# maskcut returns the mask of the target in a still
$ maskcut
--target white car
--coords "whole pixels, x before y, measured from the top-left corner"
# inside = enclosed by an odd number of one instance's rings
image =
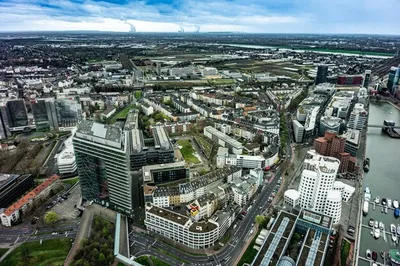
[[[57,235],[58,233],[57,232],[53,232],[52,235]]]

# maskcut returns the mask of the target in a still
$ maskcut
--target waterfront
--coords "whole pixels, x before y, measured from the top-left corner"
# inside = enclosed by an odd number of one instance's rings
[[[371,158],[371,164],[370,171],[364,175],[363,188],[370,187],[372,194],[372,201],[377,196],[387,198],[400,200],[400,177],[399,172],[400,168],[399,163],[400,140],[391,138],[387,135],[381,132],[381,128],[369,128],[367,134],[366,157]],[[394,248],[400,248],[392,242],[390,235],[386,235],[386,242],[382,236],[376,241],[370,233],[371,229],[363,226],[361,230],[361,236],[359,252],[359,257],[364,257],[367,249],[378,252],[381,250],[387,251]],[[371,104],[369,110],[369,124],[382,124],[385,119],[394,121],[396,125],[400,125],[400,111],[389,104],[384,103],[378,104]],[[385,230],[390,231],[390,224],[400,225],[400,219],[394,219],[393,210],[389,210],[387,214],[381,213],[381,208],[377,206],[375,212],[370,204],[368,216],[362,218],[362,224],[368,226],[368,222],[370,218],[381,221],[385,224]],[[359,259],[357,265],[364,266],[370,265],[369,262]],[[378,254],[378,262],[384,262]]]

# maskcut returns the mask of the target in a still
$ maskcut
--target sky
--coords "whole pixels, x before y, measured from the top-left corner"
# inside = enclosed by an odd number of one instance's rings
[[[400,34],[399,22],[400,18],[400,0],[140,0],[102,0],[0,0],[0,32],[27,31],[47,31],[90,30],[128,32],[133,24],[137,32],[177,32],[182,29],[186,32],[194,32],[198,30],[202,32],[225,31],[255,33],[347,33],[374,34]]]

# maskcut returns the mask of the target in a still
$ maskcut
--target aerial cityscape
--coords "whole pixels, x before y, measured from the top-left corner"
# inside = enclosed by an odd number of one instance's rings
[[[397,150],[400,146],[400,39],[395,12],[385,3],[377,4],[376,11],[388,11],[379,23],[366,3],[356,0],[348,8],[372,18],[367,20],[359,14],[353,18],[345,10],[339,20],[336,7],[329,12],[318,0],[314,6],[304,0],[289,4],[221,0],[213,2],[146,1],[142,2],[42,1],[0,2],[0,180],[0,266],[38,265],[105,266],[141,265],[160,266],[196,265],[233,266],[313,266],[400,266],[400,182]],[[322,12],[312,16],[306,12],[305,7]],[[224,10],[228,5],[237,11]]]

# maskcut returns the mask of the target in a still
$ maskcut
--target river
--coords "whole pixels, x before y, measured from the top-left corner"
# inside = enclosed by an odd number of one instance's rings
[[[364,175],[364,180],[363,187],[370,187],[372,194],[372,201],[377,196],[384,198],[396,199],[400,201],[400,162],[399,158],[400,150],[400,139],[393,139],[381,132],[381,128],[369,128],[367,134],[366,157],[369,157],[371,161],[370,171]],[[364,257],[367,249],[375,251],[379,254],[379,250],[387,251],[396,247],[388,233],[386,236],[386,242],[382,236],[377,241],[372,237],[370,228],[363,227],[361,235],[359,256]],[[384,120],[392,120],[398,125],[400,125],[400,111],[391,105],[386,103],[371,104],[369,110],[369,124],[382,124]],[[389,209],[387,214],[381,213],[381,208],[377,206],[375,212],[370,204],[368,216],[363,217],[362,224],[368,226],[368,222],[370,218],[381,221],[385,224],[385,230],[390,231],[390,224],[400,225],[400,219],[394,218],[393,211]],[[359,266],[370,265],[368,262],[359,260]],[[378,254],[378,262],[384,262]]]

